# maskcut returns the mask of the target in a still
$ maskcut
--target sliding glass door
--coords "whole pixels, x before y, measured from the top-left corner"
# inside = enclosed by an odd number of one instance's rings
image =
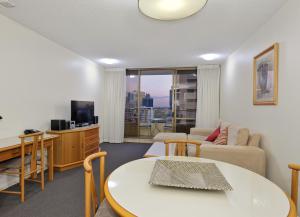
[[[173,132],[172,102],[169,97],[172,96],[173,74],[173,70],[144,70],[140,72],[140,111],[139,132],[139,136],[143,138],[151,138],[160,132]]]
[[[147,69],[127,70],[127,85],[125,119],[125,137],[153,138],[158,132],[189,132],[190,128],[195,126],[196,106],[197,94],[196,96],[197,86],[196,68],[189,68],[187,69]]]
[[[140,82],[139,71],[137,70],[130,70],[130,72],[127,72],[126,81],[126,95],[125,116],[125,137],[139,137],[139,129],[138,131],[139,123],[139,93],[139,88]]]

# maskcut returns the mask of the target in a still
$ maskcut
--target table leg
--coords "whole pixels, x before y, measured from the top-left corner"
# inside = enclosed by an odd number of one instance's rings
[[[47,152],[48,168],[48,179],[49,181],[53,181],[54,177],[53,164],[54,166],[53,151],[53,139],[51,142],[51,145],[47,147]]]

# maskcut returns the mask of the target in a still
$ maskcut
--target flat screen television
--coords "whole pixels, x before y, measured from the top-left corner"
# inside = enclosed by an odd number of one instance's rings
[[[71,103],[71,120],[74,121],[75,121],[76,126],[81,126],[93,124],[94,116],[94,102],[90,101],[78,101],[72,100]]]

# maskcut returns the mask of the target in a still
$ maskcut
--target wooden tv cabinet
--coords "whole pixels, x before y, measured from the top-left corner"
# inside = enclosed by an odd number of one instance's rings
[[[89,125],[91,126],[77,128],[68,130],[56,131],[52,131],[50,130],[46,132],[49,134],[54,134],[59,136],[54,140],[54,166],[55,170],[62,171],[70,169],[76,167],[81,166],[85,158],[89,155],[95,153],[99,151],[100,140],[99,131],[99,125]]]

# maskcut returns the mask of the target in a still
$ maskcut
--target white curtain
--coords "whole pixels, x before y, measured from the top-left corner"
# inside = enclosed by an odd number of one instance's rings
[[[126,69],[106,69],[104,75],[104,90],[103,115],[102,122],[103,141],[113,143],[122,143],[124,139],[124,118],[125,114],[126,80]]]
[[[201,65],[197,67],[197,101],[196,124],[196,128],[212,128],[216,127],[219,121],[220,99],[220,65]]]

